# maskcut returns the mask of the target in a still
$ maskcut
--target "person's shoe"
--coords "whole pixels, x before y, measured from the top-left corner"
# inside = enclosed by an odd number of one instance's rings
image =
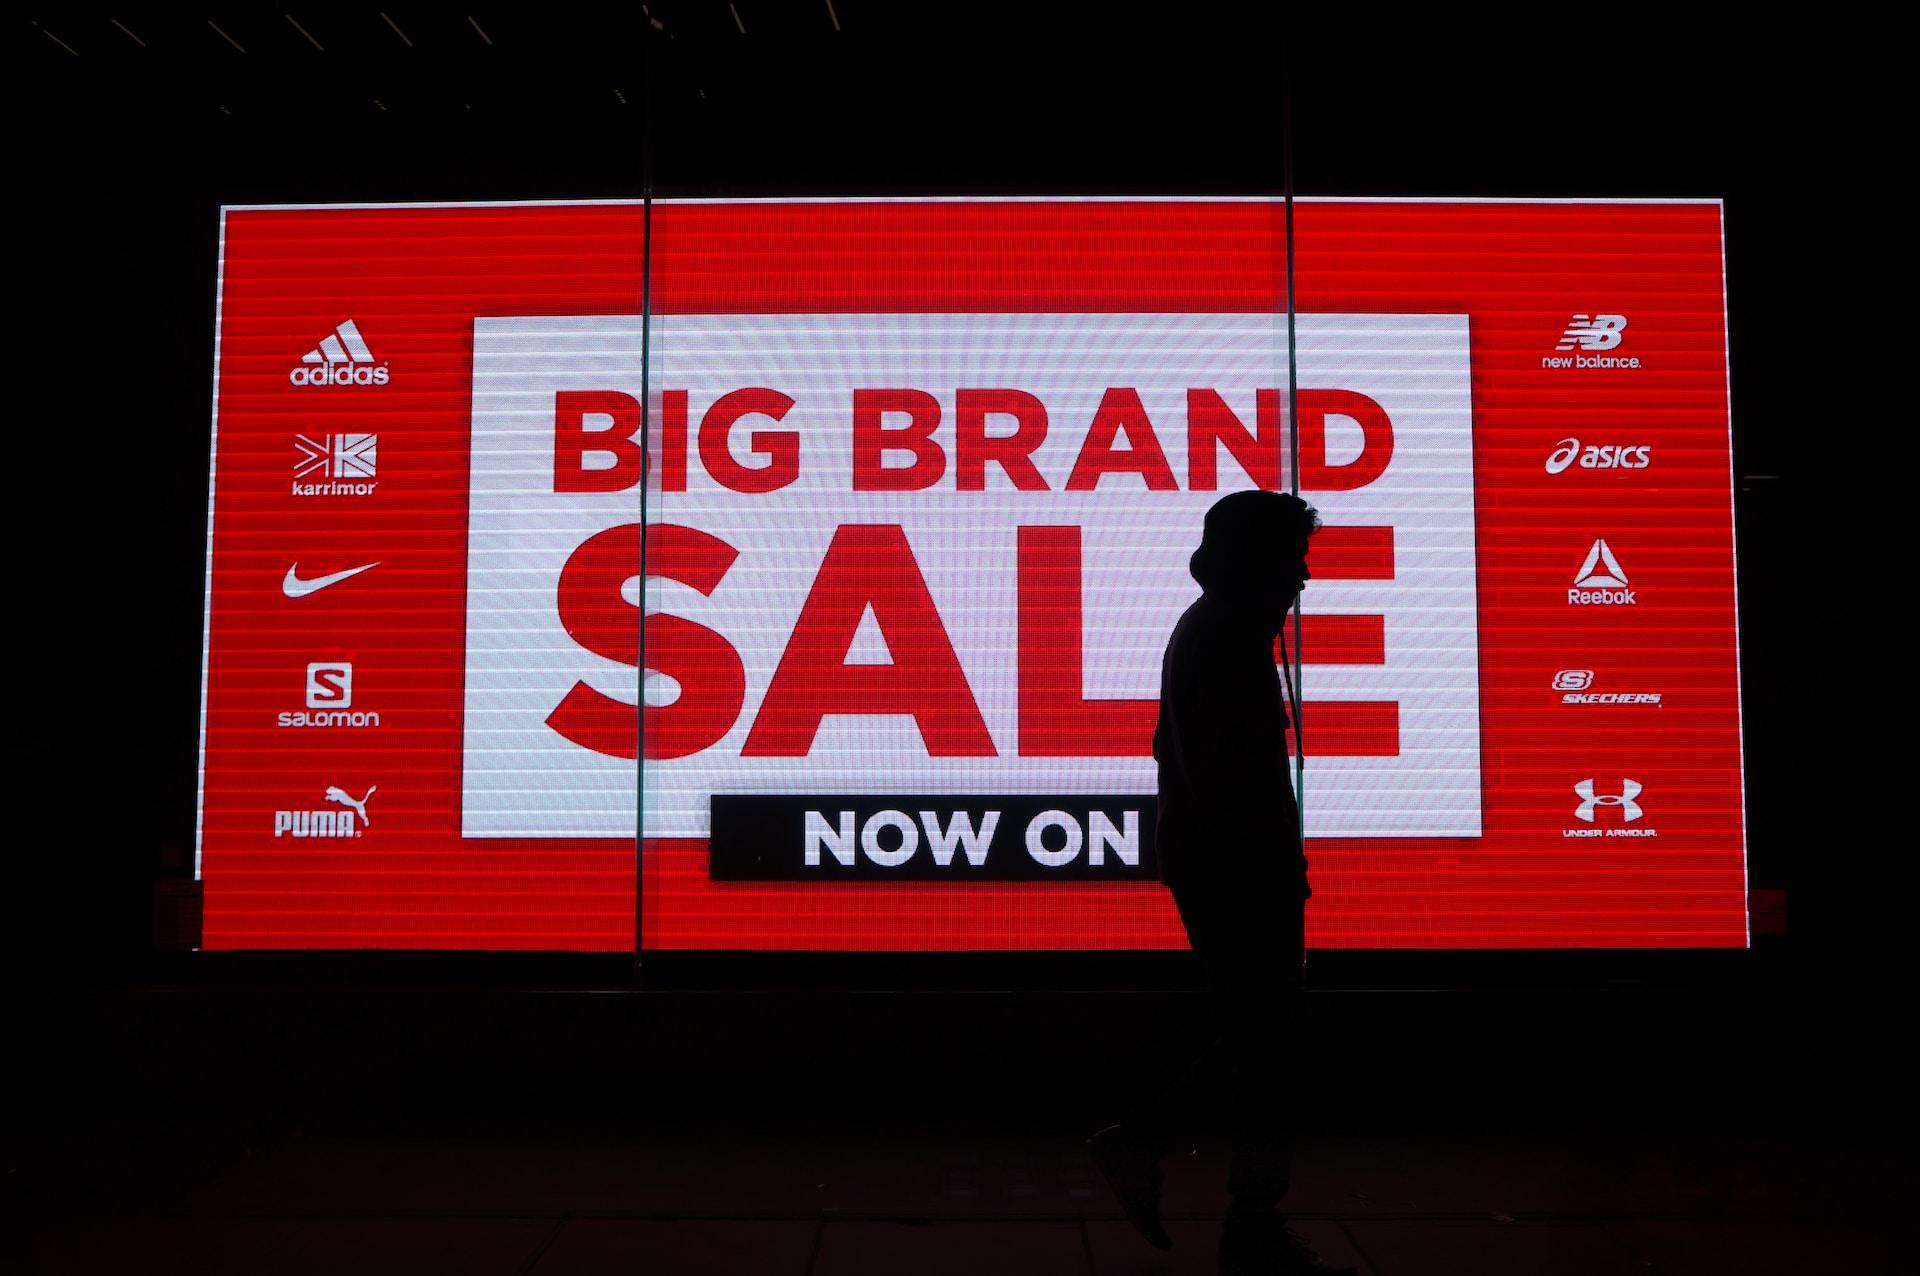
[[[1357,1268],[1329,1265],[1306,1239],[1286,1226],[1284,1217],[1277,1214],[1242,1216],[1230,1214],[1223,1228],[1218,1258],[1219,1276],[1357,1276]]]
[[[1128,1219],[1148,1243],[1161,1250],[1169,1250],[1174,1243],[1162,1224],[1159,1211],[1163,1176],[1158,1157],[1147,1140],[1121,1125],[1113,1125],[1096,1132],[1086,1141],[1090,1154],[1119,1201]]]

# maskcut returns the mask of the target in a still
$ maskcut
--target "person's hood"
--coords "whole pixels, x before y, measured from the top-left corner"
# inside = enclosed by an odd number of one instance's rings
[[[1206,595],[1256,624],[1277,630],[1291,601],[1279,578],[1298,535],[1305,505],[1297,497],[1277,492],[1245,491],[1224,497],[1210,508],[1205,518],[1202,542],[1189,561],[1189,571]]]

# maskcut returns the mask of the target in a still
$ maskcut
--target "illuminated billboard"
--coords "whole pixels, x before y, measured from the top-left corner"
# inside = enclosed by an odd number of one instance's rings
[[[1107,199],[610,203],[229,209],[224,216],[203,727],[201,854],[207,947],[1146,949],[1185,943],[1154,864],[1152,731],[1162,645],[1197,588],[1185,570],[1206,507],[1227,490],[1293,485],[1322,512],[1301,623],[1310,943],[1343,947],[1702,947],[1747,942],[1721,218],[1717,202],[1303,201],[1296,206],[1296,316],[1287,314],[1283,208],[1273,200]]]

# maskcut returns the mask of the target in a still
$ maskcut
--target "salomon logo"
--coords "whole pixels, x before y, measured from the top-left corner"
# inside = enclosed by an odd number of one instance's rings
[[[354,669],[350,662],[309,662],[306,677],[306,710],[282,711],[277,716],[277,725],[282,728],[377,728],[381,726],[380,712],[353,708],[354,692]]]

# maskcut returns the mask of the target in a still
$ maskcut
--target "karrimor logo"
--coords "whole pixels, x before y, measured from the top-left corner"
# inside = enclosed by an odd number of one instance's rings
[[[1564,352],[1577,349],[1594,352],[1613,349],[1620,345],[1628,322],[1625,316],[1614,314],[1597,314],[1575,313],[1555,350]]]
[[[370,823],[366,803],[377,790],[376,786],[369,786],[364,794],[356,799],[346,790],[338,786],[327,786],[322,799],[344,809],[331,807],[303,810],[279,810],[274,813],[274,835],[275,839],[290,836],[296,839],[319,838],[358,838]]]
[[[291,491],[294,496],[363,496],[372,494],[376,487],[378,435],[370,433],[357,434],[327,434],[316,438],[297,434],[295,441],[297,457]]]
[[[1582,469],[1645,469],[1651,466],[1651,445],[1613,444],[1604,445],[1590,444],[1583,448],[1578,438],[1570,437],[1560,441],[1546,459],[1545,470],[1549,475],[1558,475],[1577,465]]]
[[[353,319],[341,323],[313,349],[301,356],[301,363],[290,370],[289,379],[295,385],[369,386],[389,384],[389,370],[386,362],[376,361]]]
[[[1568,589],[1568,605],[1588,606],[1595,605],[1620,606],[1637,604],[1637,591],[1626,587],[1630,582],[1604,537],[1595,540],[1576,576],[1575,587]]]
[[[1614,350],[1621,346],[1628,323],[1627,317],[1617,314],[1590,314],[1582,312],[1573,314],[1555,349],[1556,353],[1542,356],[1541,366],[1548,369],[1591,368],[1634,370],[1642,367],[1639,357],[1599,353]]]

